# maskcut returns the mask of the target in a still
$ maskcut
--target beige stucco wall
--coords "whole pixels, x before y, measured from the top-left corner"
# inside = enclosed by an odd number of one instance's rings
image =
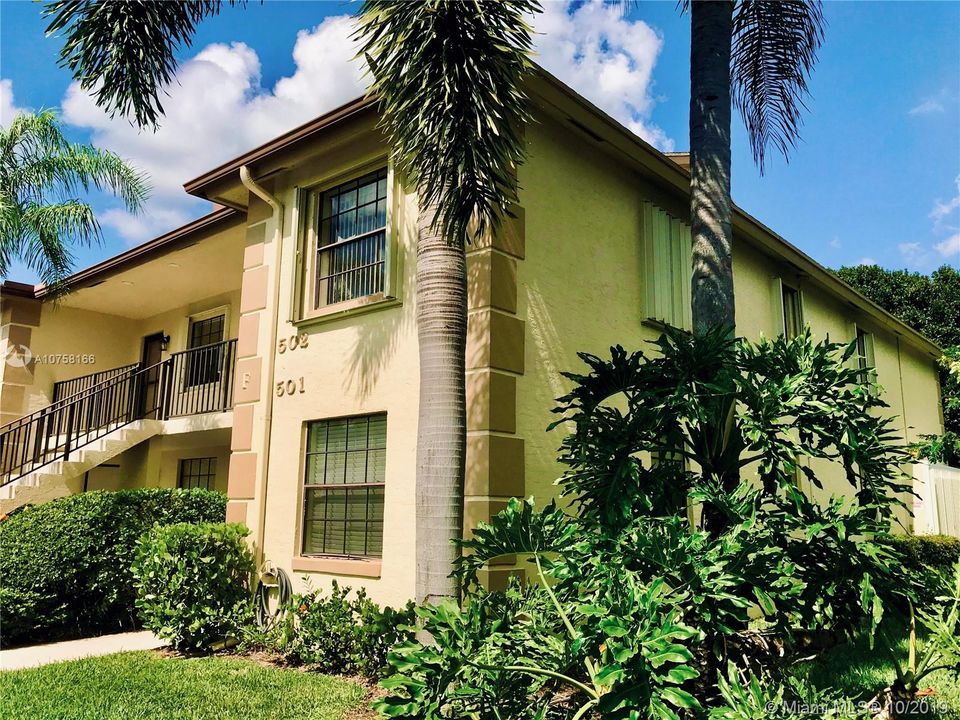
[[[118,466],[114,471],[102,473],[91,472],[88,482],[88,490],[113,490],[146,487],[177,487],[180,459],[203,457],[217,457],[217,463],[215,483],[213,489],[226,493],[230,453],[230,430],[226,428],[157,436],[146,440],[112,459],[109,464]]]
[[[137,362],[141,359],[143,337],[162,331],[171,337],[165,356],[187,348],[189,316],[223,306],[228,314],[229,329],[225,339],[236,338],[238,329],[240,290],[173,307],[169,311],[143,319],[122,317],[122,308],[118,307],[118,314],[112,315],[43,302],[39,326],[32,328],[30,348],[34,356],[51,358],[52,362],[35,363],[32,385],[28,389],[22,414],[38,410],[51,402],[54,383]]]

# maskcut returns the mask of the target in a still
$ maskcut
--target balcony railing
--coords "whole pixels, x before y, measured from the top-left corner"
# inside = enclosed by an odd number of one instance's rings
[[[110,376],[98,382],[82,378],[85,388],[71,395],[66,395],[44,408],[0,427],[0,487],[57,460],[69,460],[73,451],[137,420],[159,419],[229,410],[232,406],[233,382],[237,340],[230,340],[174,354],[162,362],[149,366],[135,365],[104,372]]]

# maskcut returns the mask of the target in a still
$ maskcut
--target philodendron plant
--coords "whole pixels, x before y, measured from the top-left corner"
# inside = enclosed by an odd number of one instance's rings
[[[897,717],[897,708],[910,706],[932,674],[939,671],[948,671],[953,677],[954,682],[960,682],[960,562],[958,562],[949,581],[944,578],[944,594],[937,597],[930,608],[917,610],[910,603],[908,650],[906,662],[892,651],[893,643],[888,642],[896,674],[896,680],[876,696],[869,704],[876,709],[876,720],[891,720]],[[916,622],[918,618],[928,633],[923,643],[918,642]]]
[[[421,624],[435,642],[400,644],[389,657],[395,673],[384,682],[390,693],[376,706],[387,717],[504,719],[663,718],[698,717],[725,703],[716,688],[730,661],[742,666],[749,661],[751,618],[758,618],[787,650],[798,630],[848,632],[876,626],[882,615],[884,597],[903,584],[893,576],[895,557],[886,540],[893,507],[907,491],[898,468],[905,458],[878,395],[851,361],[854,348],[814,342],[809,335],[754,344],[717,333],[699,338],[672,331],[660,338],[653,356],[612,347],[610,359],[581,355],[590,373],[567,375],[573,390],[559,400],[557,427],[568,429],[559,457],[568,468],[558,482],[561,498],[538,509],[534,500],[512,499],[504,511],[475,529],[456,571],[465,593],[462,607],[452,603],[420,608]],[[516,557],[528,582],[515,582],[504,592],[488,592],[477,579],[488,562]],[[833,464],[852,486],[848,495],[832,498],[822,491],[817,469]]]

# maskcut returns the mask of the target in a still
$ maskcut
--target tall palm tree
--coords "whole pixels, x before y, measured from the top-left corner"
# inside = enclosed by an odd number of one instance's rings
[[[390,139],[396,167],[417,186],[419,204],[416,295],[420,364],[420,394],[417,455],[417,553],[416,598],[422,602],[458,595],[456,581],[448,576],[460,549],[451,541],[462,537],[464,467],[466,434],[465,355],[467,321],[466,244],[471,237],[494,231],[517,197],[516,170],[524,155],[522,128],[529,118],[522,78],[530,67],[531,31],[523,17],[539,10],[538,1],[423,0],[417,2],[366,0],[360,19],[359,37],[374,81],[371,89],[383,99],[384,127]]]
[[[108,190],[119,196],[129,211],[140,212],[148,191],[144,177],[115,154],[86,145],[68,143],[54,111],[47,110],[39,113],[21,113],[14,118],[8,127],[0,129],[0,276],[6,276],[13,262],[19,260],[39,275],[42,281],[57,292],[72,268],[70,245],[88,245],[101,239],[101,229],[91,207],[75,196],[81,191]]]
[[[417,262],[417,322],[420,352],[420,393],[417,464],[417,601],[430,601],[458,595],[457,583],[449,577],[458,549],[452,541],[462,536],[466,417],[465,374],[467,299],[465,246],[471,237],[493,232],[516,198],[516,168],[523,158],[522,126],[528,119],[522,77],[529,66],[531,32],[523,18],[539,10],[538,0],[503,0],[494,3],[477,0],[366,0],[360,12],[358,35],[383,107],[383,122],[397,169],[417,187],[419,203]],[[199,22],[223,9],[216,0],[166,3],[143,0],[109,3],[92,0],[56,0],[47,4],[51,32],[65,31],[66,39],[60,59],[103,108],[132,117],[141,126],[155,125],[164,111],[158,97],[176,72],[175,51],[189,44]]]
[[[810,73],[823,37],[824,22],[820,0],[684,0],[682,7],[691,14],[691,98],[690,102],[691,226],[693,241],[692,293],[694,333],[703,334],[718,326],[735,328],[734,291],[732,269],[732,206],[730,194],[731,160],[730,140],[731,108],[735,104],[745,121],[755,160],[763,172],[766,148],[771,144],[787,156],[798,139]]]

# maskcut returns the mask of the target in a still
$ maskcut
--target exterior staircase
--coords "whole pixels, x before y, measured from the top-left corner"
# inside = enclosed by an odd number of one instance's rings
[[[125,451],[161,432],[163,421],[143,419],[118,428],[75,451],[69,460],[54,461],[0,487],[0,516],[27,504],[39,504],[60,497],[73,494],[83,489],[82,476],[90,470],[110,460]]]
[[[150,366],[132,365],[101,372],[61,384],[54,391],[54,403],[0,427],[0,513],[7,513],[28,503],[34,504],[83,491],[82,476],[88,471],[155,435],[162,433],[167,419],[228,411],[232,406],[236,340],[229,340],[173,354],[165,360]]]

